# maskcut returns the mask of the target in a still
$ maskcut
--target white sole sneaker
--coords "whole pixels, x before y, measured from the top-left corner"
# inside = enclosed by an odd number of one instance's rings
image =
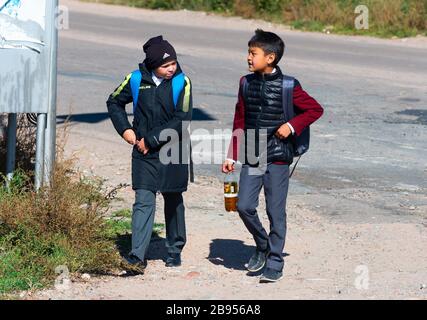
[[[282,275],[281,277],[275,280],[267,278],[261,277],[260,279],[260,283],[272,283],[280,281],[283,277]]]
[[[260,283],[271,283],[276,282],[282,279],[283,277],[283,271],[280,275],[280,277],[276,279],[269,278],[264,275],[265,274],[261,275],[260,279]],[[278,276],[278,274],[275,275]]]
[[[250,272],[257,272],[263,269],[264,268],[266,263],[264,262],[259,268],[255,269],[250,269],[248,268],[248,264],[245,264],[245,268]]]

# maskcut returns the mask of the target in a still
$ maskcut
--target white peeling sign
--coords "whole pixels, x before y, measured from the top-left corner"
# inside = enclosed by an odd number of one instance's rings
[[[0,0],[0,46],[4,47],[13,48],[28,47],[40,51],[40,46],[43,46],[45,29],[45,0],[36,1],[32,0]]]
[[[54,8],[51,8],[53,1],[41,0],[0,0],[0,112],[24,112],[47,113],[48,82],[49,78],[48,72],[49,68],[50,33],[46,26],[53,28]],[[46,18],[47,14],[51,15],[49,22]]]

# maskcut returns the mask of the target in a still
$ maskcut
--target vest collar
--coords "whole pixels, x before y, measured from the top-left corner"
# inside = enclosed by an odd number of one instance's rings
[[[276,66],[275,68],[275,72],[274,72],[270,74],[265,74],[255,73],[256,77],[261,80],[268,81],[276,80],[278,78],[282,76],[282,72],[279,66]]]

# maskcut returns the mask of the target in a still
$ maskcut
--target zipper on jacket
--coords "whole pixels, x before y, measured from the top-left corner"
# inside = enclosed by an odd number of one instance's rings
[[[260,130],[259,129],[259,121],[263,113],[264,109],[264,105],[265,91],[264,93],[265,87],[265,81],[264,76],[263,76],[261,88],[260,103],[260,111],[257,118],[256,125],[256,129]]]
[[[156,106],[155,108],[156,104],[157,90],[158,87],[155,83],[154,85],[154,89],[152,101],[153,118],[151,122],[152,122],[150,128],[150,132],[156,125],[155,121],[156,123],[158,116],[158,112]]]
[[[260,105],[261,110],[260,111],[257,118],[256,124],[255,141],[255,146],[259,145],[258,146],[257,150],[255,150],[255,153],[259,155],[258,156],[260,155],[260,149],[259,151],[260,145],[259,147],[260,132],[259,134],[261,127],[260,129],[259,120],[260,120],[264,110],[264,100],[265,94],[264,92],[265,88],[265,84],[266,82],[263,74],[261,89],[261,93],[260,98],[261,98]],[[257,144],[256,142],[257,140],[258,142]]]

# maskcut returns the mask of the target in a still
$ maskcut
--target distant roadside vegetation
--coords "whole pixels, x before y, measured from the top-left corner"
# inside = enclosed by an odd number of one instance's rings
[[[212,12],[233,16],[262,19],[276,23],[283,23],[296,29],[308,31],[316,31],[341,34],[368,35],[388,38],[393,37],[407,37],[419,35],[427,35],[427,0],[289,0],[81,0],[88,2],[101,2],[109,4],[117,4],[143,8],[173,10],[183,9]],[[365,5],[369,12],[369,29],[356,29],[354,20],[363,13],[355,13],[355,9],[360,5]]]

